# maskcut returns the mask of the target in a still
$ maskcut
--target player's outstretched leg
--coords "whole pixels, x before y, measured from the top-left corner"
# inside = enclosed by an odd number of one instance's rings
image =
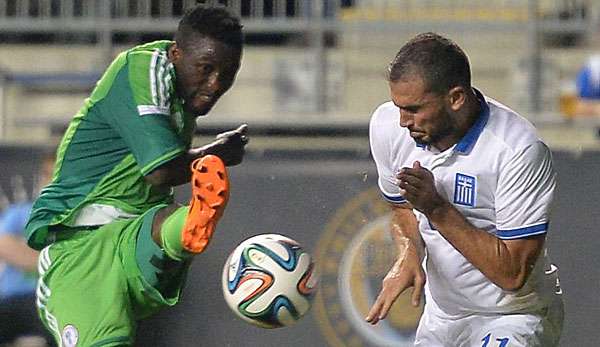
[[[165,206],[159,210],[154,218],[152,236],[154,240],[171,259],[178,261],[182,261],[196,254],[203,252],[214,232],[216,225],[223,213],[229,198],[229,183],[225,166],[221,159],[213,155],[208,155],[194,161],[191,166],[192,176],[191,180],[192,196],[189,206],[177,207],[173,205]]]
[[[182,232],[182,243],[185,250],[192,253],[200,253],[205,249],[213,233],[217,223],[222,215],[229,198],[229,183],[225,165],[219,157],[212,155],[208,155],[194,161],[191,166],[192,174],[191,182],[192,192],[192,196],[189,207],[189,211]]]
[[[136,263],[147,283],[159,290],[165,297],[172,298],[177,296],[191,258],[205,249],[226,206],[229,196],[229,184],[225,167],[221,159],[213,155],[209,155],[196,160],[191,164],[192,178],[191,182],[192,196],[189,206],[164,205],[158,206],[146,212],[142,219],[136,243]]]

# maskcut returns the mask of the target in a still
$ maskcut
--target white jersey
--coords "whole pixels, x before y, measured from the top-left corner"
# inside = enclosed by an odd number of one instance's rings
[[[409,131],[399,125],[399,109],[391,102],[383,103],[373,114],[370,125],[370,138],[371,150],[377,166],[379,187],[385,199],[394,204],[406,203],[397,185],[396,174],[402,167],[412,167],[416,160],[433,173],[437,191],[457,208],[471,224],[492,234],[501,239],[517,239],[546,233],[549,225],[549,211],[556,183],[550,151],[538,137],[534,127],[525,119],[497,101],[486,97],[477,91],[482,107],[482,112],[472,127],[458,143],[444,152],[440,152],[428,146],[420,146],[409,136]],[[427,249],[426,268],[427,279],[425,291],[427,299],[449,316],[477,313],[501,313],[532,312],[547,306],[557,288],[557,274],[552,272],[545,250],[541,254],[526,284],[520,290],[512,292],[503,290],[490,281],[432,227],[424,215],[414,210],[419,222],[419,229]]]

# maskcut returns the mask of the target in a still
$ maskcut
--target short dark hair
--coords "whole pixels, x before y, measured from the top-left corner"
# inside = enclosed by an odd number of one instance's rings
[[[471,87],[471,73],[468,58],[462,49],[454,42],[436,33],[429,32],[417,35],[403,46],[389,65],[387,77],[388,81],[393,82],[406,78],[412,73],[422,77],[428,91],[440,94],[448,91],[455,86]]]
[[[236,48],[241,49],[243,42],[242,26],[239,19],[223,7],[209,7],[205,5],[199,5],[186,12],[180,21],[175,36],[175,41],[182,47],[187,47],[195,34],[206,36]]]

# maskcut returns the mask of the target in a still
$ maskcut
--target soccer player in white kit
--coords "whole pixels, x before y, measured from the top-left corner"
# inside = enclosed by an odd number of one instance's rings
[[[377,108],[370,122],[370,142],[379,177],[378,182],[382,194],[393,206],[391,229],[399,257],[384,279],[381,290],[365,321],[375,324],[386,316],[395,299],[407,288],[413,286],[412,303],[417,306],[424,289],[425,308],[416,333],[415,346],[505,347],[522,346],[557,346],[562,328],[563,308],[556,267],[550,263],[545,246],[545,240],[549,224],[549,212],[556,184],[550,150],[538,137],[534,127],[520,115],[472,87],[468,57],[455,43],[437,34],[427,33],[418,35],[403,46],[389,66],[388,77],[391,99]]]

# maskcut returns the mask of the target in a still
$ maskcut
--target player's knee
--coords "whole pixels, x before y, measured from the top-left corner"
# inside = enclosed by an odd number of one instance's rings
[[[153,219],[151,234],[152,238],[157,245],[162,246],[161,234],[164,222],[170,216],[181,206],[174,204],[170,204],[157,211]]]

